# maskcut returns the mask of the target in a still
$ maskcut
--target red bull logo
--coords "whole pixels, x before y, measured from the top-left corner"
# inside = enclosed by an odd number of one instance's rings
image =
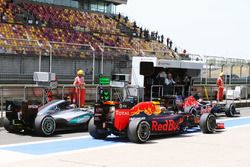
[[[174,122],[176,121],[172,120],[165,120],[165,123],[161,124],[163,123],[159,123],[156,121],[152,121],[152,131],[176,131],[179,127],[179,125]]]
[[[138,104],[131,109],[131,115],[134,116],[132,115],[137,115],[141,113],[142,112],[143,112],[148,115],[157,114],[161,113],[160,106],[158,102],[142,102]]]

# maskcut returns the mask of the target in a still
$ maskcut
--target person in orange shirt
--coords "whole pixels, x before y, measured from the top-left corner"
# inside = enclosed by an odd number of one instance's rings
[[[85,101],[85,97],[86,91],[85,86],[84,75],[84,71],[80,69],[80,70],[77,71],[77,75],[74,80],[74,81],[73,85],[77,88],[75,88],[77,96],[77,100],[76,100],[78,105],[80,106],[78,107],[84,107]]]
[[[217,100],[219,101],[223,101],[223,97],[224,87],[224,80],[223,82],[224,78],[224,74],[222,71],[217,79],[216,84],[218,89],[217,90]]]

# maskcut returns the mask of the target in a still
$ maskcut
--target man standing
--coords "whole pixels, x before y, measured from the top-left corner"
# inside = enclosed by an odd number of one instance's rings
[[[217,87],[217,100],[219,101],[223,101],[223,97],[224,87],[224,80],[223,82],[224,78],[224,74],[222,71],[217,79],[216,83]]]
[[[173,93],[174,85],[176,82],[173,80],[172,75],[173,74],[169,73],[168,72],[167,77],[165,80],[165,85],[164,94],[167,95],[173,95],[174,91]]]
[[[75,77],[73,85],[75,86],[75,88],[77,96],[76,95],[77,99],[76,101],[79,102],[76,104],[79,104],[79,107],[84,107],[85,101],[85,96],[86,92],[85,87],[84,75],[84,71],[80,69],[80,70],[77,71],[77,76]]]

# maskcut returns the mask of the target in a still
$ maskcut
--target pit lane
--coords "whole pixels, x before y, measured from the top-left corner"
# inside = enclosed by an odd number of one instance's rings
[[[47,166],[51,163],[61,166],[152,166],[161,165],[166,162],[171,163],[167,166],[183,166],[178,159],[189,161],[184,166],[195,166],[196,162],[204,165],[200,166],[236,166],[238,163],[241,166],[250,166],[250,161],[248,157],[250,150],[250,133],[248,133],[250,129],[250,115],[249,108],[241,108],[241,117],[231,118],[219,117],[219,121],[233,122],[233,125],[221,133],[209,135],[199,133],[190,133],[183,135],[166,137],[154,138],[147,143],[142,145],[138,144],[128,143],[126,139],[115,138],[104,141],[99,141],[91,139],[86,132],[77,132],[73,133],[69,132],[65,134],[61,133],[49,138],[38,137],[28,134],[11,134],[0,128],[1,137],[0,140],[0,157],[7,157],[5,160],[0,161],[4,164],[14,166],[32,166],[36,161],[41,162],[40,166]],[[16,155],[21,158],[18,162],[18,164],[7,160],[9,156]],[[51,144],[50,150],[42,149]],[[244,123],[242,125],[242,119]]]

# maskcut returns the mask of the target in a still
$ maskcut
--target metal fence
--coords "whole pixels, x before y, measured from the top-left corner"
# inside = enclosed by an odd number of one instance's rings
[[[46,92],[45,94],[46,89],[43,87],[41,87],[33,85],[22,85],[24,86],[18,85],[0,85],[0,110],[1,108],[0,114],[0,118],[4,117],[5,105],[6,100],[16,100],[20,101],[25,100],[29,100],[39,102],[40,104],[44,104],[46,100]],[[53,98],[56,99],[63,99],[68,96],[70,96],[70,94],[74,92],[76,87],[73,85],[59,85],[57,89],[52,89]],[[95,86],[89,85],[86,90],[86,96],[89,102],[94,102],[95,100]]]
[[[231,101],[240,107],[248,106],[250,105],[250,101],[248,98],[250,94],[250,85],[224,85],[224,92],[225,100],[227,101]],[[199,84],[201,85],[195,85],[190,87],[190,95],[198,96],[199,97],[205,100],[212,101],[212,100],[216,100],[217,90],[217,86],[215,85]],[[236,91],[235,88],[237,87],[241,87],[242,89]],[[227,98],[229,91],[232,92],[231,96]]]

